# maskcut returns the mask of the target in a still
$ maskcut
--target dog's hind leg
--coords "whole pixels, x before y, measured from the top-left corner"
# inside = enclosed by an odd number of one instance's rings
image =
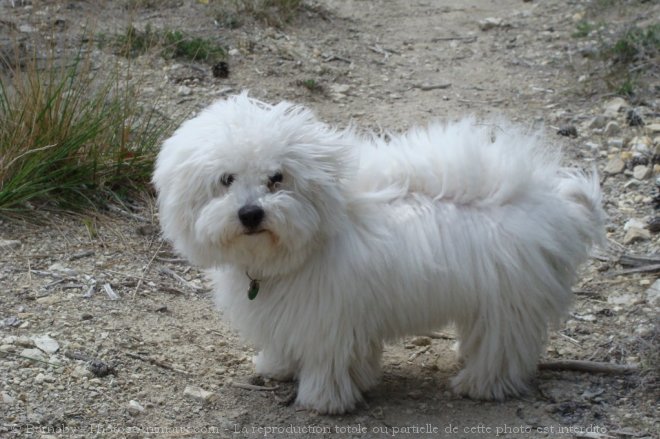
[[[459,354],[465,366],[452,381],[453,387],[456,392],[476,399],[501,400],[508,396],[518,396],[526,391],[529,380],[536,369],[537,362],[546,338],[547,329],[545,317],[538,315],[538,310],[527,309],[501,300],[494,300],[485,306],[468,321],[461,322],[457,325],[460,339]]]
[[[350,376],[361,391],[364,392],[375,386],[379,381],[381,374],[381,359],[383,347],[382,342],[380,340],[369,343],[368,349],[359,350],[357,348],[354,352],[354,357],[350,366]]]

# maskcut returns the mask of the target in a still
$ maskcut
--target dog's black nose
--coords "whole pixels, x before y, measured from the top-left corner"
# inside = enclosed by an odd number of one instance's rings
[[[254,205],[245,205],[239,209],[238,214],[239,220],[245,227],[249,229],[253,229],[257,228],[262,221],[265,215],[264,210],[260,206]]]

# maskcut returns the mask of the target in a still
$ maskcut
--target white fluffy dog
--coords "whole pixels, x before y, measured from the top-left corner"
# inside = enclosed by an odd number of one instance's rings
[[[338,131],[318,121],[309,110],[287,103],[268,105],[243,94],[216,103],[185,123],[164,144],[157,161],[154,182],[159,194],[160,219],[165,236],[193,263],[211,269],[217,301],[238,331],[261,350],[255,358],[257,374],[280,380],[298,380],[297,405],[323,413],[336,414],[352,410],[365,391],[378,383],[383,342],[412,334],[419,334],[454,323],[460,340],[459,352],[464,368],[453,380],[454,391],[474,398],[499,399],[523,392],[542,352],[549,324],[558,322],[568,308],[578,265],[586,260],[590,246],[602,238],[603,220],[597,177],[560,167],[558,154],[542,146],[540,139],[510,126],[480,125],[473,119],[415,129],[389,140],[359,137],[351,131]]]

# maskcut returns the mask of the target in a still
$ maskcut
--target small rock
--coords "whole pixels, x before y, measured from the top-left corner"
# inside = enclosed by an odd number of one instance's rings
[[[0,397],[3,404],[9,405],[14,403],[14,398],[11,396],[6,392],[0,392]]]
[[[20,325],[23,321],[16,316],[11,316],[0,320],[0,328],[5,327],[16,327]]]
[[[45,353],[52,354],[58,351],[60,347],[57,341],[46,335],[38,336],[33,338],[35,346],[45,352]]]
[[[503,24],[503,20],[500,18],[489,17],[479,21],[478,24],[480,30],[485,31],[498,27],[501,27]]]
[[[350,85],[346,84],[334,84],[329,87],[331,92],[335,94],[346,94],[350,89]]]
[[[215,393],[207,391],[198,387],[194,386],[186,386],[183,393],[185,395],[202,402],[209,402],[215,399],[217,396]]]
[[[604,128],[607,122],[607,118],[603,115],[599,115],[594,117],[594,118],[590,120],[587,126],[591,129],[600,129]]]
[[[623,242],[625,244],[630,244],[635,242],[648,240],[652,237],[649,230],[633,227],[629,228],[624,237]]]
[[[563,136],[576,138],[578,135],[577,128],[574,126],[564,126],[559,129],[557,133],[558,134]]]
[[[625,162],[619,158],[617,157],[613,157],[607,164],[604,170],[605,173],[610,174],[618,174],[622,172],[625,168]]]
[[[20,353],[21,357],[22,357],[38,361],[45,362],[47,361],[47,358],[41,350],[37,349],[29,348],[31,349],[25,349]]]
[[[72,375],[79,378],[91,378],[93,375],[86,365],[82,364],[77,366],[75,366],[77,367],[73,370]]]
[[[617,122],[615,121],[612,121],[608,122],[604,129],[603,134],[610,137],[617,135],[621,133],[621,128]]]
[[[227,52],[229,56],[234,57],[240,56],[240,50],[236,48],[232,48]]]
[[[622,148],[624,144],[624,140],[621,138],[616,137],[612,137],[607,140],[607,143],[608,147],[612,148],[616,148],[618,149]],[[624,152],[628,153],[628,150]]]
[[[26,336],[20,336],[18,337],[17,337],[14,343],[19,346],[27,348],[31,348],[35,347],[34,340]]]
[[[605,117],[614,117],[624,108],[629,106],[626,100],[620,97],[617,97],[607,102],[604,106],[605,110]]]
[[[646,226],[645,222],[639,219],[633,218],[631,218],[625,223],[623,228],[625,232],[631,228],[635,228],[644,229]]]
[[[660,217],[654,217],[649,221],[648,226],[648,230],[652,233],[656,233],[660,232]]]
[[[642,180],[649,178],[651,175],[651,168],[647,166],[643,165],[638,165],[633,168],[633,176],[635,179]]]
[[[212,69],[212,73],[213,77],[218,78],[223,78],[221,79],[228,78],[229,76],[229,67],[228,63],[224,61],[221,61],[213,65]]]
[[[645,292],[647,302],[654,306],[660,305],[660,279],[657,279]]]
[[[177,94],[180,96],[190,96],[193,92],[191,88],[187,86],[183,85],[180,85],[177,90]]]
[[[67,267],[66,267],[60,263],[55,263],[48,267],[48,271],[52,271],[69,276],[76,276],[79,274],[74,270]]]
[[[134,400],[130,400],[127,407],[129,414],[133,415],[134,416],[138,415],[144,412],[145,408],[138,402]]]
[[[47,296],[43,296],[36,299],[36,302],[40,304],[46,305],[50,305],[55,304],[63,300],[59,297],[54,295],[49,295]]]
[[[22,245],[21,241],[17,240],[8,240],[0,239],[0,250],[13,249],[19,248]]]
[[[629,109],[626,115],[626,121],[628,122],[629,126],[642,126],[645,124],[644,123],[642,118],[636,110],[632,109]]]
[[[645,126],[646,130],[651,133],[654,134],[660,133],[660,123],[653,123]]]
[[[45,382],[51,383],[55,381],[55,378],[51,375],[46,375],[42,373],[40,373],[35,377],[34,382],[37,384],[41,384]]]
[[[426,336],[419,336],[411,339],[411,344],[415,346],[427,346],[431,344],[432,342],[431,338]]]
[[[93,360],[89,363],[88,368],[94,376],[99,377],[104,377],[111,374],[116,376],[116,370],[114,365],[106,363],[102,361],[98,360]]]
[[[607,302],[610,304],[615,305],[632,305],[637,301],[637,297],[631,294],[621,294],[623,295],[615,296],[611,296],[607,298]]]
[[[631,152],[645,155],[650,154],[651,148],[651,139],[647,136],[637,136],[630,140],[628,145],[631,151]]]

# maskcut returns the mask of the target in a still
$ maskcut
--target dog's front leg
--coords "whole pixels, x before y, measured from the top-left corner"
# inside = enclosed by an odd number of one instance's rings
[[[265,348],[252,358],[255,365],[255,370],[258,375],[280,381],[289,381],[293,379],[296,371],[296,363],[285,355],[283,352],[279,352],[272,348]]]
[[[314,352],[307,352],[306,358],[303,358],[299,375],[298,395],[296,401],[297,406],[316,411],[322,414],[341,414],[353,410],[362,397],[360,390],[351,377],[350,352],[343,351],[343,346],[327,346],[317,347]]]

